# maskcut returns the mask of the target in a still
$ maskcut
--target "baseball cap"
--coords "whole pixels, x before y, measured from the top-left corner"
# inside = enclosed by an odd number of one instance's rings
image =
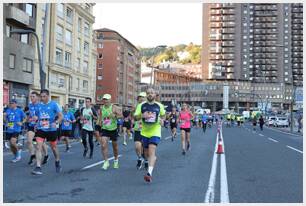
[[[111,95],[109,94],[104,94],[103,97],[103,99],[107,99],[107,100],[111,99]]]
[[[138,97],[146,97],[146,93],[144,92],[140,92],[138,95]]]

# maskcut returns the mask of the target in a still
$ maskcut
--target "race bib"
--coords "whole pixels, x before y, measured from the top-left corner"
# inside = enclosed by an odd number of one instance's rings
[[[66,121],[64,122],[64,126],[68,127],[69,125],[70,127],[70,122]]]
[[[155,123],[156,121],[156,113],[154,112],[149,112],[149,116],[150,114],[149,118],[145,119],[145,122],[148,123]]]
[[[14,122],[9,122],[8,124],[8,128],[13,129],[14,127]]]
[[[107,126],[111,125],[111,119],[106,118],[103,120],[103,124]]]
[[[174,123],[177,121],[174,119],[172,119],[171,122]]]
[[[42,122],[41,120],[41,125],[43,129],[49,129],[50,128],[50,124],[48,120],[43,120]]]

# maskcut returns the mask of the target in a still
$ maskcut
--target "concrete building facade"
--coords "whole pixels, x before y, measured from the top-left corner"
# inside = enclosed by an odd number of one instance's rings
[[[37,14],[36,10],[37,8],[36,4],[28,3],[5,3],[3,6],[3,103],[8,104],[10,99],[16,99],[19,105],[23,107],[26,106],[29,101],[28,97],[30,86],[34,81],[34,65],[36,49],[36,44],[34,36],[31,34],[9,34],[14,29],[30,30],[34,32],[36,31],[36,18]]]
[[[102,29],[95,30],[98,56],[97,61],[96,97],[97,103],[102,103],[102,98],[105,93],[111,94],[112,98],[112,102],[120,105],[124,105],[128,106],[135,105],[141,77],[140,64],[140,54],[138,49],[130,42],[117,32],[109,29],[104,28]]]

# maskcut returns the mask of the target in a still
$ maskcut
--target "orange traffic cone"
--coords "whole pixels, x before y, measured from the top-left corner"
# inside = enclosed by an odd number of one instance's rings
[[[219,140],[217,152],[215,153],[219,154],[223,154],[223,149],[221,140],[220,142]]]

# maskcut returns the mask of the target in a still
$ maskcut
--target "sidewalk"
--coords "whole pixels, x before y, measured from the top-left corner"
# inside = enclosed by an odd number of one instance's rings
[[[269,127],[265,126],[268,128],[281,131],[283,132],[290,133],[296,135],[303,136],[303,129],[302,127],[300,134],[298,131],[298,127],[294,126],[293,128],[293,132],[290,132],[291,128],[290,130],[290,127],[275,127],[271,126]]]

